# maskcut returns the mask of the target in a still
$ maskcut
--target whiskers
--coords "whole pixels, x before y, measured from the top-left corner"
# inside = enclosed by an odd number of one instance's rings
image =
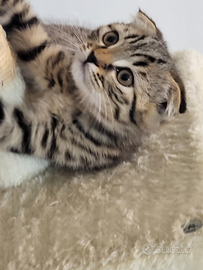
[[[61,41],[63,41],[63,45],[70,50],[73,51],[81,50],[84,43],[80,37],[79,35],[74,28],[76,28],[71,26],[70,28],[73,34],[73,35],[68,34],[64,31],[66,30],[61,29],[60,26],[56,25],[52,25],[52,29],[57,32]]]
[[[67,46],[61,45],[60,46],[65,48],[63,49],[65,49],[72,52],[73,53],[75,53],[76,49],[66,45]],[[53,46],[53,42],[47,41],[49,42],[46,42],[47,45]]]
[[[80,38],[80,34],[78,30],[80,30],[78,28],[74,26],[70,26],[70,28],[77,39],[81,45],[84,45],[84,43],[81,37]]]

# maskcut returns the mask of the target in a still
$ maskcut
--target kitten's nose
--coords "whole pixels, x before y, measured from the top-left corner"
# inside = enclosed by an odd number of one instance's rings
[[[98,63],[97,58],[96,58],[93,50],[89,55],[85,62],[86,63],[93,63],[94,64],[98,67],[99,66]]]

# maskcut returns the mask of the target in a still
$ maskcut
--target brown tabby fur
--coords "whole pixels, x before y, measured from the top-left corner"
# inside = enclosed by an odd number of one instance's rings
[[[180,112],[184,112],[186,108],[184,86],[174,66],[161,33],[153,21],[140,11],[130,24],[116,23],[93,30],[63,25],[43,25],[36,16],[29,4],[23,0],[0,0],[0,22],[7,34],[8,39],[15,54],[26,84],[25,95],[20,105],[12,105],[2,99],[0,103],[0,147],[5,150],[44,158],[61,165],[65,165],[74,168],[92,168],[113,165],[127,157],[136,150],[141,141],[143,135],[149,131],[157,129],[162,122],[167,121]],[[130,72],[132,80],[132,85],[126,86],[119,82],[118,75],[122,70]],[[116,44],[108,46],[104,43],[104,37],[107,32],[116,34],[119,38]]]

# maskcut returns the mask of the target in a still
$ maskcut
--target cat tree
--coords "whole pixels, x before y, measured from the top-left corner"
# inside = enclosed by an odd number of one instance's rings
[[[203,56],[194,51],[183,51],[174,55],[174,59],[185,83],[186,88],[188,109],[186,113],[178,117],[145,142],[130,162],[125,162],[114,168],[97,172],[82,173],[69,171],[64,169],[50,167],[44,170],[49,164],[45,161],[0,151],[0,269],[11,270],[37,269],[50,270],[70,269],[109,270],[119,269],[134,270],[167,270],[171,269],[180,270],[201,270],[203,265],[203,232],[201,226],[203,219],[203,111]],[[0,32],[0,79],[2,83],[0,87],[0,97],[5,100],[20,104],[25,86],[13,56],[7,43],[4,33],[1,27]]]

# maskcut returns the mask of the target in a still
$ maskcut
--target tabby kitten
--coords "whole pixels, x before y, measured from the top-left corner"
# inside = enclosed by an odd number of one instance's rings
[[[0,0],[0,23],[4,29],[13,51],[16,55],[26,86],[24,96],[20,103],[12,104],[2,98],[0,102],[0,148],[8,151],[35,156],[49,160],[54,163],[74,168],[99,168],[115,164],[133,153],[141,142],[142,135],[151,130],[157,129],[162,122],[170,120],[176,114],[184,112],[186,108],[184,87],[172,61],[161,33],[153,21],[140,11],[130,24],[116,23],[101,27],[95,30],[91,30],[62,25],[43,25],[25,0]]]

